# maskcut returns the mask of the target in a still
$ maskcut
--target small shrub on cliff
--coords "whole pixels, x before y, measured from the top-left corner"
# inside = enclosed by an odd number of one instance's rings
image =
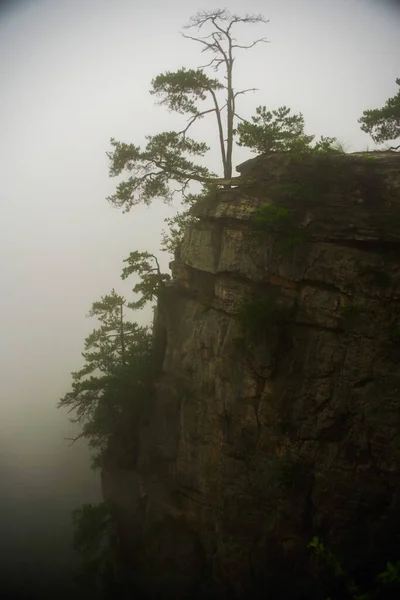
[[[283,251],[290,250],[297,245],[304,241],[304,234],[300,227],[296,224],[293,212],[286,208],[273,205],[264,205],[254,217],[252,222],[254,235],[258,236],[267,234],[276,233],[278,237],[278,248]]]
[[[270,231],[277,226],[285,226],[292,221],[292,216],[289,209],[272,205],[264,205],[260,210],[253,220],[254,227],[256,231]]]
[[[376,576],[376,588],[366,592],[362,592],[359,585],[346,573],[337,557],[329,550],[325,546],[318,537],[314,537],[308,545],[309,548],[313,549],[316,555],[322,558],[330,570],[334,578],[342,583],[343,590],[337,598],[337,600],[342,600],[347,597],[350,600],[386,600],[399,597],[400,589],[400,560],[395,563],[387,562],[386,566],[386,570]],[[331,597],[326,600],[336,600]]]

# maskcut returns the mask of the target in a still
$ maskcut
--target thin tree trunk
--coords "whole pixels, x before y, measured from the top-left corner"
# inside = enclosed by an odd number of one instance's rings
[[[228,179],[232,178],[232,162],[233,140],[233,120],[234,116],[233,111],[233,101],[232,78],[232,65],[228,65],[228,70],[227,78],[228,84],[228,93],[227,116],[227,140],[226,163],[226,169],[224,173],[224,177]]]
[[[228,54],[228,59],[226,63],[227,71],[227,85],[228,89],[227,108],[227,169],[225,175],[226,178],[232,178],[232,164],[233,142],[233,132],[234,112],[235,114],[234,105],[233,81],[232,77],[233,65],[234,60],[232,56],[232,40],[229,34],[227,36],[229,45]]]
[[[210,92],[212,96],[214,103],[216,116],[217,120],[219,140],[220,144],[220,148],[223,166],[224,178],[227,178],[226,171],[227,162],[226,159],[226,155],[224,139],[224,135],[221,117],[221,112],[214,90],[211,89]]]
[[[120,330],[121,350],[121,356],[122,364],[125,365],[126,363],[126,355],[125,340],[124,336],[123,317],[123,304],[121,304],[120,309]]]

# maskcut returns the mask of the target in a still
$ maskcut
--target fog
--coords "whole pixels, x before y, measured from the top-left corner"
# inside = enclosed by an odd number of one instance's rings
[[[194,68],[205,62],[199,46],[179,36],[181,28],[196,11],[219,7],[208,0],[164,2],[157,0],[16,0],[0,4],[0,233],[1,288],[0,303],[1,332],[0,461],[0,552],[3,578],[36,576],[44,566],[70,564],[70,511],[82,503],[100,501],[99,474],[90,470],[89,452],[81,441],[70,447],[65,438],[77,435],[65,412],[56,409],[57,401],[71,388],[70,372],[80,368],[84,339],[96,324],[85,317],[92,303],[113,288],[128,296],[132,283],[121,281],[122,260],[134,249],[159,252],[164,217],[172,216],[175,210],[159,201],[150,207],[137,206],[127,215],[111,207],[104,198],[113,192],[116,182],[108,177],[107,149],[111,138],[143,145],[146,135],[182,126],[182,119],[157,106],[148,92],[151,79],[161,72],[185,66]],[[271,42],[237,56],[236,89],[256,86],[260,91],[240,97],[239,113],[248,119],[260,103],[272,108],[285,104],[305,116],[307,134],[335,136],[351,151],[374,147],[369,137],[360,131],[357,121],[364,109],[379,107],[396,92],[395,78],[400,76],[400,15],[397,2],[365,0],[248,0],[244,2],[227,0],[223,5],[235,12],[261,12],[271,22],[242,29],[244,41],[265,35]],[[216,146],[215,132],[210,121],[204,120],[193,136]],[[214,149],[207,159],[207,166],[220,172],[218,153]],[[236,150],[234,165],[252,156],[246,149]],[[139,323],[148,323],[152,315],[149,309],[137,315]],[[160,252],[162,266],[166,268],[171,257]]]

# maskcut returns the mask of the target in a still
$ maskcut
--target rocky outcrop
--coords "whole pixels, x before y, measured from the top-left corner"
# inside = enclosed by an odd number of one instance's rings
[[[325,158],[310,157],[298,163],[285,156],[259,157],[238,167],[245,184],[199,203],[192,210],[199,221],[188,229],[178,258],[172,264],[173,282],[160,295],[155,330],[162,342],[164,356],[156,393],[130,431],[136,449],[129,464],[110,459],[102,474],[104,496],[114,507],[125,557],[147,594],[156,597],[196,597],[243,598],[263,587],[281,598],[300,598],[317,571],[306,545],[315,534],[342,557],[349,570],[382,568],[386,559],[399,558],[400,511],[400,155],[393,153]],[[258,316],[252,333],[244,331],[237,316],[244,301],[273,301],[273,313]],[[260,233],[254,234],[254,218],[263,205],[286,209]],[[284,224],[287,214],[291,216],[291,229]]]

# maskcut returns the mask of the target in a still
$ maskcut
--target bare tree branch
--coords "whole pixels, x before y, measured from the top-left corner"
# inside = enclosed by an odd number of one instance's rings
[[[249,123],[249,121],[245,119],[236,113],[235,114],[236,118],[237,118],[242,121],[248,123]]]
[[[235,98],[239,95],[244,94],[251,91],[258,91],[258,88],[247,88],[249,89],[242,90],[235,93],[233,97]],[[236,113],[235,114],[236,116]]]
[[[210,49],[214,46],[210,42],[206,42],[204,39],[200,38],[198,38],[181,33],[181,34],[184,38],[199,42],[206,46],[206,47]],[[203,51],[205,50],[204,48]]]
[[[266,19],[260,14],[259,15],[247,16],[241,18],[233,15],[230,23],[227,29],[227,32],[230,33],[230,31],[233,25],[240,22],[247,23],[254,23],[261,22],[265,24],[270,22]]]
[[[182,187],[174,190],[174,193],[178,193],[182,194],[183,197],[186,198],[186,191],[190,184],[190,179],[187,179],[182,185]]]
[[[255,88],[244,90],[234,93],[233,82],[233,67],[235,59],[233,52],[234,48],[249,49],[260,43],[268,43],[268,40],[264,37],[254,41],[250,44],[238,44],[231,32],[233,25],[240,23],[264,23],[269,22],[261,15],[252,15],[246,14],[243,18],[231,13],[226,9],[217,9],[219,10],[198,12],[184,29],[196,27],[199,32],[206,23],[212,24],[214,31],[204,37],[198,37],[182,33],[183,37],[198,42],[203,45],[202,53],[209,50],[215,55],[210,62],[200,68],[212,67],[214,71],[218,70],[221,64],[225,64],[226,72],[225,76],[226,84],[225,88],[227,95],[226,135],[224,134],[221,117],[221,109],[219,109],[215,94],[213,96],[218,127],[220,146],[225,178],[232,177],[232,160],[234,128],[234,119],[236,115],[236,97],[249,91],[255,91]],[[197,119],[193,119],[189,126]]]
[[[213,112],[215,112],[216,108],[212,108],[198,113],[192,117],[189,118],[189,124],[181,131],[177,133],[180,135],[185,135],[188,130],[195,121],[199,118],[200,118],[206,114]]]
[[[232,47],[234,48],[249,49],[255,46],[256,44],[261,43],[270,43],[270,41],[265,38],[261,38],[251,43],[253,44],[245,45],[233,44]]]
[[[219,67],[224,61],[224,59],[219,59],[221,58],[214,57],[208,64],[199,66],[199,69],[203,69],[205,68],[212,67],[214,71],[217,71]],[[215,62],[216,66],[212,66]]]
[[[213,24],[221,33],[227,37],[229,37],[229,35],[226,30],[222,29],[216,22],[216,18],[219,18],[216,16],[214,17],[212,17],[211,20]]]
[[[77,436],[78,437],[72,438],[64,438],[65,440],[70,441],[71,441],[71,444],[68,445],[71,446],[78,440],[86,436],[84,435],[86,434],[82,433]]]

